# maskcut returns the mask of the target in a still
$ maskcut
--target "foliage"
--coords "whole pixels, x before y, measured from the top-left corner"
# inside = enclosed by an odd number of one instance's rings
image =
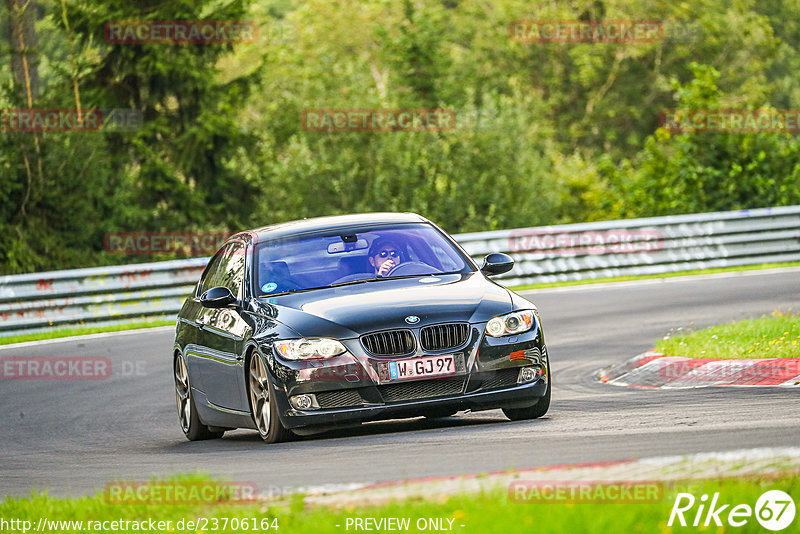
[[[799,0],[665,2],[654,0],[553,3],[506,0],[486,3],[451,0],[324,0],[136,1],[40,0],[31,13],[37,38],[27,57],[38,70],[38,94],[29,105],[24,85],[12,68],[11,7],[17,0],[0,2],[0,108],[133,108],[143,112],[143,127],[135,132],[0,133],[0,273],[17,273],[149,259],[104,254],[103,237],[108,231],[231,231],[299,218],[341,213],[391,210],[416,211],[456,232],[800,203],[800,140],[789,134],[748,133],[671,134],[659,126],[660,112],[672,108],[800,109],[800,45]],[[109,44],[103,38],[103,25],[110,20],[252,20],[259,26],[258,42],[220,45]],[[450,132],[315,132],[302,129],[301,112],[317,108],[443,108],[455,110],[458,125]],[[509,22],[519,20],[661,20],[664,25],[664,39],[635,43],[518,43],[509,38]]]

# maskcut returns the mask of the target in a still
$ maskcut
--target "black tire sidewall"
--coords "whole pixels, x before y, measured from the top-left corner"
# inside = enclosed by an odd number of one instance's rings
[[[256,417],[250,393],[250,384],[249,380],[247,381],[248,395],[251,417],[260,436],[266,443],[276,443],[288,440],[291,434],[282,424],[279,417],[278,412],[277,402],[275,402],[275,389],[273,384],[266,364],[262,357],[262,363],[266,373],[267,385],[269,393],[270,411],[270,420],[266,435],[262,434],[256,422]],[[253,358],[261,358],[259,351],[253,351],[250,356],[247,363],[248,374]]]
[[[186,378],[188,391],[187,393],[190,405],[189,422],[189,428],[184,431],[184,435],[191,441],[195,441],[218,438],[222,436],[224,432],[211,432],[207,426],[201,420],[198,413],[193,395],[188,372],[188,366],[185,361],[183,363],[186,370]],[[173,372],[177,371],[176,367],[178,358],[182,358],[182,355],[178,355],[175,359],[173,366]],[[179,423],[180,421],[180,413],[179,415]]]

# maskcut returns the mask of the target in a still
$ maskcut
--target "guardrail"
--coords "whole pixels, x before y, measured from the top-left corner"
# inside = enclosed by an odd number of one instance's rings
[[[486,253],[507,252],[517,260],[514,270],[497,279],[508,286],[525,284],[644,274],[657,274],[689,270],[777,262],[800,261],[800,206],[784,207],[550,226],[454,235],[456,239],[479,264]],[[143,264],[59,271],[0,277],[0,337],[63,327],[116,324],[139,320],[173,319],[201,274],[208,257]]]
[[[681,271],[768,263],[800,261],[800,206],[783,207],[586,223],[467,234],[454,236],[471,256],[477,257],[490,252],[508,252],[517,261],[514,270],[498,279],[510,286],[539,282],[543,283],[630,275],[659,274]]]

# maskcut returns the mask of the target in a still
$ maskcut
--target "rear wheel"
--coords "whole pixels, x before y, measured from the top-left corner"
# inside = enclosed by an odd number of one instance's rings
[[[249,391],[251,410],[251,414],[261,437],[266,443],[276,443],[289,440],[292,435],[290,431],[283,426],[279,419],[277,411],[277,404],[272,402],[274,390],[271,384],[263,362],[258,353],[252,353],[249,362]]]
[[[546,414],[549,408],[551,396],[551,380],[548,366],[548,382],[545,395],[539,399],[537,403],[532,406],[523,408],[503,408],[503,413],[512,421],[533,419],[541,417]]]
[[[187,438],[192,441],[221,438],[225,431],[211,431],[208,426],[204,425],[201,421],[197,412],[190,387],[187,369],[182,357],[179,355],[175,358],[174,367],[174,371],[176,394],[176,399],[181,427]]]

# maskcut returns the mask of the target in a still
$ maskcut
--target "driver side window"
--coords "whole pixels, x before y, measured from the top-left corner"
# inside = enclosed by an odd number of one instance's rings
[[[218,252],[211,260],[203,276],[198,285],[197,297],[201,296],[206,291],[215,286],[214,283],[221,262],[225,251],[228,247],[225,247]]]
[[[226,248],[215,278],[214,286],[223,286],[229,288],[234,296],[238,298],[243,297],[240,293],[244,275],[245,259],[245,247],[240,243],[231,243]]]

